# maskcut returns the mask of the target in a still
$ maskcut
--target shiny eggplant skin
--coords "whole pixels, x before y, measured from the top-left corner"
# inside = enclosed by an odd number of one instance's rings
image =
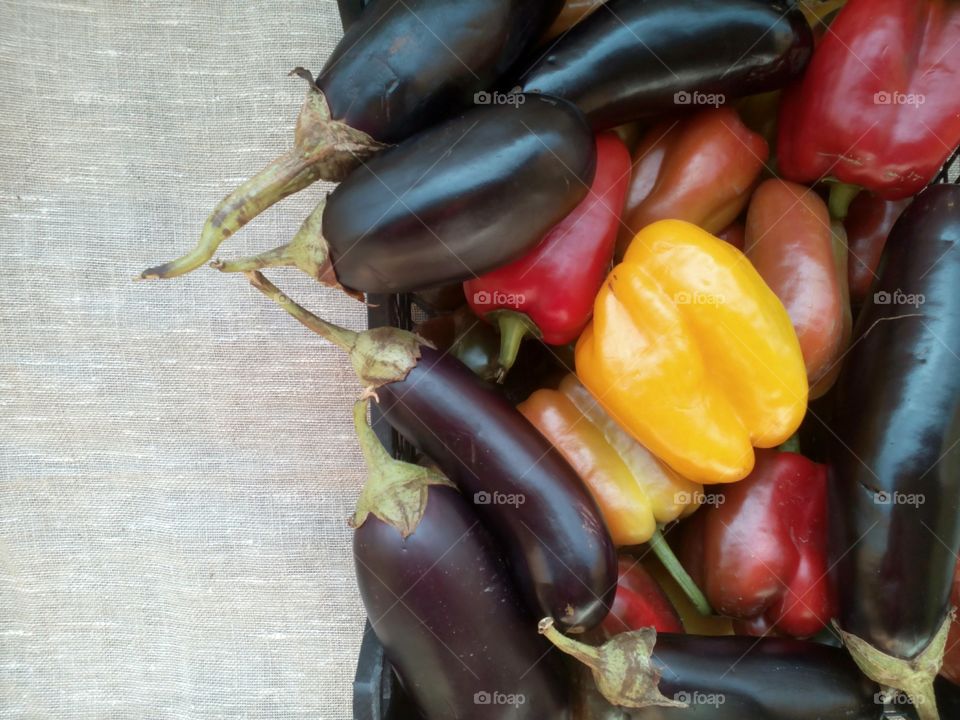
[[[845,650],[812,642],[783,638],[754,638],[743,636],[716,637],[658,634],[654,651],[654,661],[661,669],[660,691],[667,697],[688,702],[690,707],[682,709],[652,707],[631,713],[631,720],[692,720],[698,718],[716,720],[879,720],[883,706],[876,703],[879,687],[863,676]]]
[[[880,265],[879,276],[858,320],[853,347],[836,388],[830,457],[831,548],[839,592],[841,627],[890,655],[909,660],[926,648],[946,616],[957,551],[960,547],[960,282],[960,185],[933,185],[922,192],[904,212],[892,230]]]
[[[354,533],[354,551],[358,584],[372,627],[403,684],[427,720],[536,720],[569,718],[568,695],[553,658],[542,659],[549,648],[513,588],[506,567],[469,503],[454,488],[430,486],[425,513],[414,532],[404,540],[397,529],[371,514]],[[482,703],[485,692],[490,697],[497,693],[496,701]]]
[[[359,19],[364,9],[369,3],[367,0],[338,0],[338,8],[342,26],[345,32]]]
[[[316,81],[328,101],[333,118],[366,133],[379,142],[395,143],[473,104],[475,94],[492,86],[530,44],[536,41],[562,8],[562,0],[374,0],[353,22],[326,62]]]
[[[525,102],[516,106],[503,104],[478,107],[459,117],[429,129],[381,153],[356,170],[329,196],[323,216],[323,231],[339,281],[349,288],[370,293],[398,293],[469,279],[518,258],[542,240],[543,236],[585,197],[595,172],[596,152],[593,135],[579,109],[566,101],[540,96],[521,96]]]
[[[553,617],[561,627],[577,629],[594,627],[604,618],[613,599],[617,580],[617,562],[614,547],[596,504],[574,470],[553,447],[497,390],[488,386],[461,363],[438,351],[424,346],[420,360],[405,380],[379,387],[380,409],[389,423],[435,463],[461,489],[504,552],[516,583],[532,612]]]
[[[586,113],[594,129],[606,129],[664,112],[690,109],[709,101],[693,94],[721,96],[720,102],[782,87],[802,73],[812,53],[813,36],[801,11],[780,0],[610,0],[551,47],[520,75],[520,86],[527,92],[540,92],[572,100]]]

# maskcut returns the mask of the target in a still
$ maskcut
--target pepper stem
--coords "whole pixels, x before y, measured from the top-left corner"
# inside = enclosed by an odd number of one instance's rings
[[[140,275],[140,279],[166,279],[189,273],[209,261],[221,243],[275,203],[321,179],[340,181],[365,158],[385,147],[366,134],[332,118],[328,103],[308,72],[298,68],[292,72],[308,80],[310,87],[298,118],[294,136],[294,147],[279,157],[220,201],[206,221],[199,241],[191,251],[176,260],[148,269]]]
[[[656,556],[685,593],[700,614],[707,616],[712,615],[713,611],[706,597],[684,568],[664,538],[660,526],[654,532],[648,543]]]
[[[526,314],[511,310],[497,310],[488,314],[488,318],[498,324],[501,342],[499,357],[499,367],[497,375],[497,382],[502,383],[515,362],[523,339],[528,336],[540,337],[541,333],[538,327]]]
[[[557,631],[553,618],[545,618],[538,624],[538,631],[561,651],[575,658],[591,669],[593,677],[599,691],[613,705],[630,708],[641,708],[653,706],[670,707],[687,707],[686,703],[668,699],[660,693],[658,686],[661,674],[652,659],[657,633],[653,627],[618,634],[599,647],[588,645],[568,637]]]
[[[366,394],[354,404],[354,421],[357,435],[368,469],[369,475],[358,500],[356,511],[350,523],[353,528],[359,528],[371,514],[397,529],[405,539],[417,529],[426,509],[430,486],[443,486],[454,487],[453,483],[439,472],[413,464],[404,462],[391,457],[378,438],[367,420],[367,412],[370,394]]]
[[[829,198],[829,208],[830,214],[833,219],[843,221],[847,216],[849,207],[852,202],[861,191],[863,187],[840,182],[831,183]]]
[[[795,433],[776,449],[780,452],[801,453],[800,439],[798,433]]]
[[[907,660],[889,655],[879,650],[860,637],[844,631],[835,621],[834,626],[855,662],[867,677],[884,687],[902,691],[910,698],[920,720],[939,720],[933,684],[941,668],[949,631],[957,610],[951,609],[937,633],[924,650],[914,658]]]
[[[278,288],[257,270],[244,273],[252,285],[307,328],[348,353],[354,369],[364,387],[375,388],[388,383],[402,381],[416,365],[420,357],[420,346],[430,344],[415,334],[393,327],[374,328],[360,333],[337,326],[322,319],[307,310],[282,293]]]

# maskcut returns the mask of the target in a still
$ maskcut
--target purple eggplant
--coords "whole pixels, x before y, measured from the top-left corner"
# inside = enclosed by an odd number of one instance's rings
[[[352,24],[315,79],[303,68],[293,71],[308,80],[309,89],[295,129],[294,147],[224,198],[207,219],[197,249],[177,261],[146,270],[141,278],[168,278],[187,273],[206,263],[221,242],[275,203],[321,179],[342,181],[350,172],[379,151],[473,105],[477,93],[490,87],[530,43],[534,42],[558,14],[564,0],[376,0]]]
[[[354,518],[354,552],[359,589],[373,629],[405,688],[427,720],[564,720],[569,718],[568,691],[558,675],[559,666],[547,643],[535,631],[534,624],[510,582],[507,569],[473,509],[439,472],[391,459],[367,422],[367,401],[359,401],[354,412],[358,436],[370,473]]]
[[[326,323],[289,299],[257,271],[247,274],[254,286],[313,331],[347,351],[363,386],[376,392],[383,416],[399,433],[425,453],[456,484],[494,538],[508,562],[516,586],[532,612],[551,615],[570,632],[595,627],[606,616],[617,587],[617,562],[614,546],[595,501],[570,465],[528,421],[495,389],[486,384],[459,361],[428,346],[423,339],[397,328],[382,327],[358,333]]]
[[[901,216],[891,231],[873,292],[859,317],[852,349],[835,389],[829,464],[831,499],[831,546],[840,600],[839,624],[856,659],[867,662],[877,679],[905,691],[928,708],[933,706],[932,680],[938,670],[949,623],[950,594],[960,542],[960,255],[960,186],[936,185],[923,190]]]
[[[718,104],[740,97],[782,87],[800,75],[808,62],[814,45],[811,30],[800,9],[787,0],[610,0],[543,52],[537,51],[533,65],[526,64],[519,84],[525,92],[540,92],[569,99],[583,109],[595,129],[606,129],[661,113],[682,110],[705,103]]]
[[[595,140],[581,112],[570,102],[538,96],[516,96],[518,105],[485,105],[423,132],[369,160],[355,171],[309,216],[291,243],[256,257],[213,264],[222,271],[244,271],[279,265],[297,266],[321,282],[370,293],[390,293],[426,288],[472,278],[518,258],[542,240],[545,234],[584,198],[593,179],[596,161]],[[176,274],[183,258],[154,273],[161,275]],[[214,247],[200,245],[194,252],[208,258]]]

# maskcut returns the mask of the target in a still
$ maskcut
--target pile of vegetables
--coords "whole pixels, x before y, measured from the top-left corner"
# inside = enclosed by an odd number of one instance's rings
[[[960,589],[960,189],[942,172],[960,144],[960,4],[947,0],[390,0],[347,7],[345,36],[317,75],[297,69],[308,85],[292,148],[217,204],[187,255],[143,272],[143,279],[177,277],[205,265],[239,274],[306,327],[347,353],[361,386],[353,417],[369,473],[353,519],[357,580],[370,622],[405,691],[427,720],[666,718],[809,719],[960,718],[960,625],[953,619]],[[415,328],[381,327],[354,333],[320,318],[284,294],[262,271],[288,265],[353,296],[407,293],[431,315]],[[250,258],[215,258],[220,244],[275,203],[320,179],[340,182],[286,244]],[[370,425],[386,422],[417,451],[409,461],[392,457]]]

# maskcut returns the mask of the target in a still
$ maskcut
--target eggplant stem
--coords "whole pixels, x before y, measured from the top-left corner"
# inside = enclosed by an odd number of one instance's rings
[[[648,542],[655,555],[678,584],[698,611],[705,616],[713,615],[713,611],[706,597],[684,568],[664,538],[660,527],[657,527]]]
[[[366,134],[332,118],[330,108],[323,94],[312,82],[297,120],[293,148],[281,155],[219,202],[206,221],[199,240],[193,249],[178,259],[146,270],[140,275],[140,279],[168,279],[188,273],[209,262],[220,245],[245,225],[274,204],[321,179],[340,181],[366,158],[386,147]]]
[[[245,274],[252,286],[277,304],[285,311],[310,330],[326,340],[349,353],[353,351],[360,333],[330,323],[310,312],[288,297],[259,271],[250,271]]]
[[[552,618],[542,618],[538,625],[538,632],[543,635],[555,646],[563,652],[575,658],[592,669],[596,669],[600,666],[601,660],[600,649],[578,641],[563,634],[558,631]]]

